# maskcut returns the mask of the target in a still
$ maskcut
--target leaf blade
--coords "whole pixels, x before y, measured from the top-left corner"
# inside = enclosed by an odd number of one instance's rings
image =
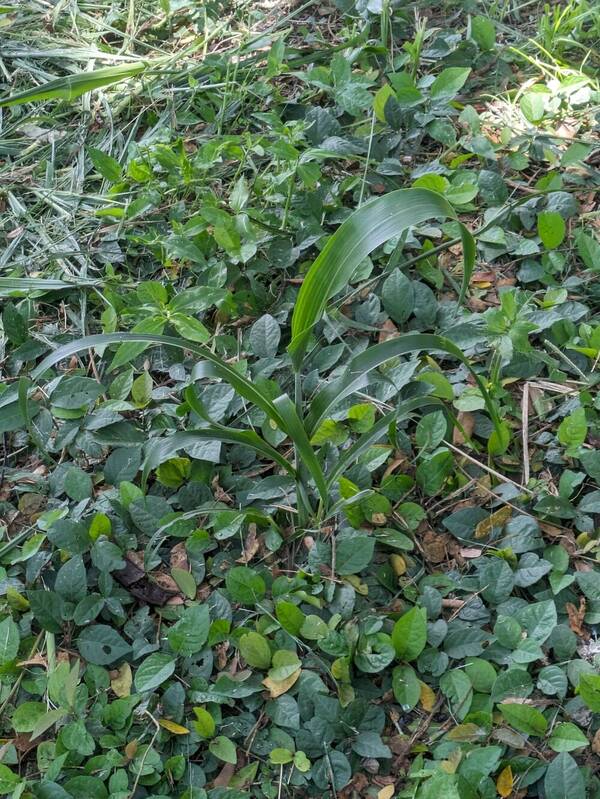
[[[16,94],[0,99],[0,108],[31,102],[52,99],[72,100],[96,88],[101,88],[137,75],[149,68],[146,62],[109,67],[59,78],[49,81],[39,87],[30,88]]]
[[[329,299],[347,283],[357,266],[376,248],[409,227],[436,217],[457,218],[454,209],[443,196],[427,189],[412,188],[396,190],[358,209],[342,224],[328,240],[323,249],[308,271],[299,293],[292,318],[292,339],[288,348],[295,369],[299,370],[312,328],[321,317]],[[474,241],[468,230],[461,225],[461,236],[465,250],[465,267],[460,299],[464,298],[474,263]]]

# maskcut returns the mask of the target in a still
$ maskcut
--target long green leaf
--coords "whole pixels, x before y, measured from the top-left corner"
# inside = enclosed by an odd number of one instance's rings
[[[0,99],[0,108],[20,104],[51,99],[60,99],[70,101],[94,89],[104,87],[139,74],[148,68],[148,63],[139,63],[103,68],[88,72],[84,72],[54,79],[38,87],[31,88],[10,96]]]
[[[313,479],[323,503],[327,505],[328,495],[327,485],[323,471],[319,463],[314,450],[309,440],[304,426],[298,415],[294,404],[288,395],[284,394],[274,400],[274,404],[283,417],[286,431],[293,442],[300,462],[297,466],[300,472],[300,464],[304,465]]]
[[[276,462],[296,478],[297,472],[289,461],[280,454],[277,450],[254,431],[240,430],[223,425],[210,419],[201,401],[195,393],[193,387],[189,386],[183,393],[184,399],[197,416],[209,423],[209,428],[215,432],[217,439],[230,443],[237,443],[252,448]]]
[[[292,465],[276,450],[253,431],[212,425],[205,428],[176,433],[170,436],[156,439],[151,442],[147,448],[142,470],[142,478],[145,483],[150,472],[178,451],[201,440],[208,440],[236,444],[250,448],[282,466],[291,476],[296,477],[296,472]]]
[[[54,291],[87,287],[102,286],[102,281],[76,277],[73,281],[65,281],[58,279],[28,278],[0,278],[0,293],[18,291],[18,292],[41,291]]]
[[[174,347],[192,352],[211,363],[216,375],[227,382],[242,396],[261,409],[283,430],[287,432],[283,418],[270,399],[255,387],[253,383],[216,355],[205,345],[192,342],[176,337],[138,333],[111,333],[86,336],[58,348],[44,358],[31,374],[32,379],[36,380],[57,363],[78,352],[96,347],[125,342],[143,342]]]
[[[354,212],[329,239],[307,273],[299,293],[292,318],[292,339],[288,347],[294,368],[299,371],[312,328],[321,318],[330,299],[346,285],[360,263],[375,249],[390,239],[398,236],[409,227],[438,218],[457,218],[454,209],[442,195],[426,189],[413,188],[397,190],[373,201]],[[464,268],[460,300],[464,299],[474,265],[475,247],[473,237],[462,224],[460,230],[464,252]]]
[[[444,352],[451,355],[465,365],[473,377],[481,392],[487,408],[497,430],[499,431],[500,422],[496,408],[482,379],[472,368],[468,360],[457,346],[446,338],[431,334],[409,333],[373,346],[369,348],[352,359],[342,376],[322,388],[315,396],[311,403],[310,411],[306,419],[307,434],[312,435],[334,405],[366,384],[370,372],[392,358],[409,353],[423,351],[431,352],[435,351]]]
[[[412,412],[432,405],[443,406],[442,400],[429,396],[420,396],[403,401],[391,412],[387,414],[377,421],[370,430],[361,435],[348,449],[343,452],[334,468],[327,478],[328,486],[332,486],[335,482],[366,450],[386,433],[391,423],[407,418]]]

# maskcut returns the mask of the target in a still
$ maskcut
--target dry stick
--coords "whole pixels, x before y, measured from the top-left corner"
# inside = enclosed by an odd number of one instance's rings
[[[128,798],[128,799],[132,799],[137,789],[148,754],[154,743],[160,731],[160,726],[154,717],[146,710],[144,714],[148,716],[152,721],[156,728],[154,733],[141,759],[139,768],[135,778],[133,786]]]
[[[335,785],[335,778],[331,762],[327,748],[326,743],[324,746],[324,753],[327,764],[329,775],[331,782],[331,786],[334,799],[338,799],[336,790]]]
[[[530,490],[525,486],[500,473],[469,455],[457,447],[445,440],[443,442],[446,446],[472,463],[495,477],[501,481],[510,483],[532,496],[534,495],[534,492]]]
[[[526,381],[524,385],[521,403],[522,433],[522,453],[523,465],[522,480],[523,484],[528,485],[530,474],[529,455],[528,436],[529,432],[528,428],[529,422],[529,383]]]
[[[580,392],[580,386],[585,385],[580,381],[567,381],[568,384],[573,384],[572,386],[565,384],[557,384],[549,381],[540,380],[536,381],[529,381],[529,386],[545,391],[562,394],[568,394]]]
[[[453,503],[454,499],[464,493],[466,493],[473,484],[478,482],[478,477],[469,477],[469,482],[457,489],[441,500],[427,507],[430,514],[434,512],[436,517],[446,512],[446,508]],[[438,508],[442,508],[439,511]]]
[[[505,499],[501,499],[502,503],[516,511],[517,513],[528,516],[535,519],[535,515],[517,506]],[[479,488],[488,494],[492,499],[498,500],[499,498],[496,493],[482,483],[478,483]],[[460,464],[458,467],[465,476],[469,475]],[[488,544],[482,541],[480,546],[484,547],[493,546],[492,544]],[[460,539],[458,540],[464,541],[464,539]],[[565,527],[560,529],[566,529]]]

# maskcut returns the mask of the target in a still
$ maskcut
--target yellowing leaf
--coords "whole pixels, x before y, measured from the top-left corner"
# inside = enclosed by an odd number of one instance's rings
[[[124,750],[126,757],[131,761],[135,756],[139,746],[139,743],[137,739],[133,739],[133,740],[127,743]]]
[[[349,684],[345,683],[341,683],[338,687],[338,696],[340,703],[343,708],[347,707],[356,699],[355,693],[353,687]]]
[[[170,720],[166,719],[159,719],[158,721],[159,725],[168,731],[176,735],[185,735],[190,733],[189,729]]]
[[[385,113],[384,109],[388,99],[394,95],[394,91],[389,84],[384,84],[378,91],[375,96],[373,105],[375,114],[377,118],[380,122],[386,122]]]
[[[346,575],[343,581],[349,583],[354,589],[358,593],[364,596],[368,596],[368,586],[365,582],[364,584],[357,575]]]
[[[450,753],[447,759],[440,762],[441,769],[449,774],[454,774],[457,770],[462,758],[462,753],[460,749],[456,749],[456,750]]]
[[[276,681],[267,676],[261,683],[269,690],[271,698],[276,698],[287,692],[295,683],[300,676],[301,670],[299,667],[297,670],[293,672],[290,676],[280,681]]]
[[[475,723],[470,722],[458,725],[448,732],[447,737],[450,741],[465,742],[472,742],[480,740],[486,735],[485,731]]]
[[[115,677],[111,678],[111,688],[118,698],[122,698],[130,696],[132,683],[132,674],[130,666],[128,663],[123,663],[119,668]]]
[[[196,719],[194,725],[196,732],[204,738],[210,739],[214,736],[216,729],[216,724],[211,714],[204,707],[196,707],[193,708]]]
[[[447,762],[451,763],[454,767],[455,772],[457,771],[459,766],[462,761],[463,757],[463,752],[459,747],[452,752],[448,755]]]
[[[377,795],[377,799],[391,799],[395,792],[395,788],[394,785],[387,785],[379,791]]]
[[[420,696],[419,700],[424,710],[428,712],[432,711],[435,704],[436,696],[435,692],[424,682],[420,682]]]
[[[491,514],[488,518],[487,518],[478,523],[475,529],[475,539],[481,539],[487,537],[495,527],[503,527],[511,517],[512,513],[512,507],[506,506]]]
[[[496,788],[499,795],[505,799],[512,793],[513,787],[513,776],[510,764],[500,772],[496,782]]]
[[[343,682],[350,683],[350,661],[349,657],[340,657],[331,663],[331,672],[334,679]]]
[[[390,563],[396,576],[401,576],[405,573],[407,569],[406,562],[402,556],[398,554],[392,554],[390,557]]]

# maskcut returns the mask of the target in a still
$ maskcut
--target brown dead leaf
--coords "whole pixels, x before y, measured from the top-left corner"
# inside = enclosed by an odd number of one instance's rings
[[[552,538],[559,537],[563,535],[563,531],[559,528],[555,526],[545,522],[539,522],[539,525],[542,531],[548,536]]]
[[[178,568],[189,572],[189,563],[185,546],[185,542],[181,541],[172,548],[170,554],[170,564],[171,568]]]
[[[219,644],[215,647],[217,655],[216,661],[217,663],[217,667],[219,670],[223,670],[227,663],[227,652],[229,648],[229,643],[230,642],[226,641]]]
[[[139,747],[139,743],[137,739],[133,739],[133,740],[127,743],[124,750],[126,758],[130,761],[134,758]]]
[[[19,734],[11,741],[18,752],[24,755],[31,750],[36,748],[40,742],[40,738],[37,738],[32,741],[29,734]]]
[[[129,550],[126,554],[126,559],[138,569],[143,572],[145,571],[144,558],[144,553],[133,550]]]
[[[487,302],[486,302],[480,298],[470,296],[467,302],[469,309],[476,313],[485,311],[489,307]]]
[[[427,530],[424,535],[421,541],[421,546],[427,561],[433,564],[438,564],[446,560],[448,556],[447,540],[445,535],[437,534],[432,530]]]
[[[461,556],[465,559],[472,559],[480,557],[483,551],[479,548],[461,548],[459,551]]]
[[[177,594],[181,592],[176,582],[171,575],[161,572],[153,572],[151,575],[153,582],[157,584],[164,591],[171,594]]]
[[[351,780],[338,794],[339,799],[351,799],[357,796],[362,796],[369,785],[369,781],[365,774],[359,772],[353,776]]]
[[[164,605],[171,596],[180,592],[173,579],[170,587],[163,587],[156,584],[144,570],[144,552],[129,551],[125,556],[125,568],[112,572],[112,576],[123,586],[128,590],[131,595],[150,605]]]
[[[378,338],[379,344],[389,339],[397,337],[400,334],[396,326],[391,319],[387,319],[383,324]]]
[[[563,120],[559,126],[556,131],[556,135],[566,139],[570,139],[574,138],[577,133],[577,128]]]
[[[471,283],[480,283],[484,282],[491,283],[495,282],[496,278],[496,272],[490,270],[484,271],[485,270],[474,271],[471,277]]]
[[[260,542],[257,536],[257,525],[251,522],[248,526],[248,533],[244,545],[244,550],[240,558],[238,558],[236,562],[242,563],[246,564],[250,562],[260,549]]]
[[[497,281],[497,285],[499,288],[506,287],[514,286],[516,283],[516,277],[503,277]]]
[[[453,430],[453,444],[458,445],[465,443],[466,439],[472,437],[475,423],[475,418],[473,414],[469,412],[460,411],[457,416],[458,422],[464,430],[464,434],[457,426]]]
[[[400,467],[408,463],[408,459],[405,455],[401,455],[396,457],[389,463],[384,472],[383,477],[383,481],[387,477],[392,474]]]
[[[227,787],[232,777],[235,772],[236,764],[226,763],[221,770],[213,782],[213,787]]]
[[[18,506],[20,513],[27,519],[34,523],[40,515],[46,505],[46,497],[40,494],[31,492],[22,494],[19,499]]]
[[[591,745],[592,750],[595,754],[600,755],[600,728],[595,734],[592,740]]]
[[[465,605],[467,601],[460,599],[451,597],[447,597],[442,599],[442,607],[446,608],[450,608],[454,610],[458,610],[462,609]]]
[[[17,666],[21,668],[28,666],[41,666],[46,669],[48,666],[46,658],[37,652],[34,656],[25,660],[18,662]]]
[[[566,603],[565,608],[567,612],[569,625],[572,631],[579,637],[586,641],[590,639],[590,634],[584,626],[584,621],[586,610],[586,598],[581,595],[578,609],[573,603]]]
[[[181,592],[179,587],[170,574],[165,574],[165,572],[151,572],[150,576],[153,582],[169,594],[180,594]]]
[[[213,495],[215,500],[229,505],[233,505],[233,499],[220,485],[218,481],[218,476],[215,477],[212,482]]]

